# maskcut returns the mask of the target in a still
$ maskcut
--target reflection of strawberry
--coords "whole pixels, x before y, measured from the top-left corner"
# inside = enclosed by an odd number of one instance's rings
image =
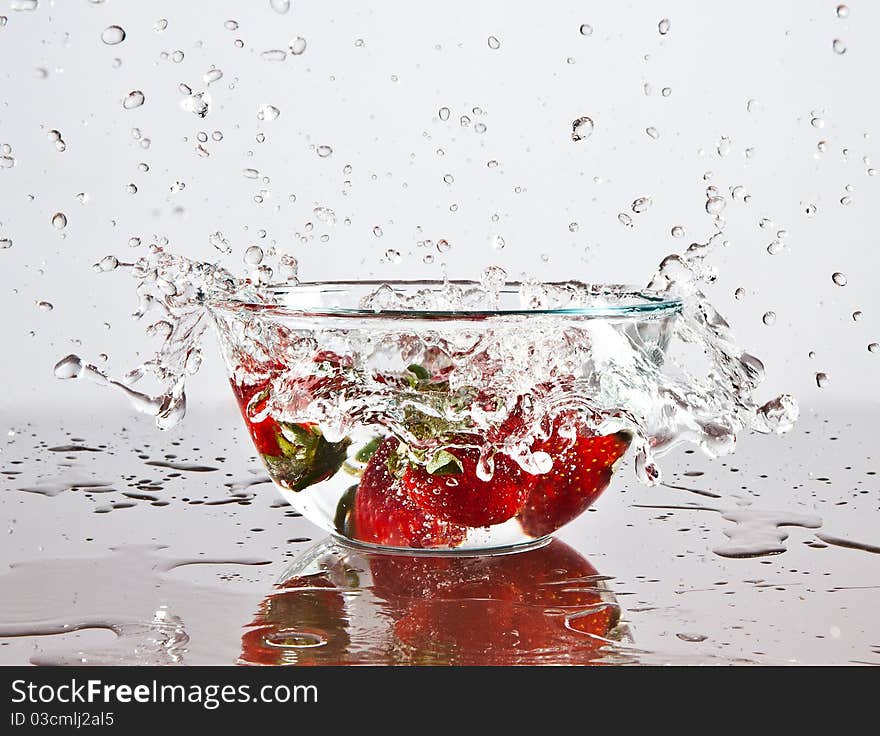
[[[302,665],[330,663],[342,657],[351,643],[346,627],[345,607],[343,593],[330,581],[317,575],[288,579],[260,604],[257,614],[242,636],[242,652],[238,664],[259,665]],[[296,646],[296,643],[325,640],[320,647]]]
[[[479,557],[399,557],[376,555],[369,557],[374,592],[385,601],[395,620],[394,631],[413,663],[471,665],[498,665],[536,662],[544,655],[552,661],[590,661],[603,642],[592,637],[607,637],[619,619],[618,607],[604,603],[594,569],[581,555],[557,540],[539,549],[515,554]]]
[[[490,480],[484,482],[475,474],[480,452],[474,448],[451,448],[438,453],[444,466],[431,472],[431,462],[426,466],[410,464],[401,479],[409,498],[426,511],[454,523],[474,527],[484,527],[501,523],[513,517],[523,508],[535,477],[525,472],[512,459],[501,453],[494,455],[494,472]]]
[[[570,438],[561,437],[557,427],[548,439],[535,445],[532,450],[547,452],[553,460],[553,466],[549,472],[538,477],[522,512],[519,517],[524,530],[533,537],[543,536],[551,533],[577,516],[592,504],[610,483],[614,463],[626,452],[632,436],[625,432],[602,436],[577,436],[572,443]]]
[[[389,438],[382,442],[372,456],[362,475],[354,499],[354,509],[351,515],[351,531],[355,539],[382,545],[417,548],[444,547],[455,547],[464,540],[466,533],[465,529],[430,514],[408,499],[389,469],[388,464],[395,456],[398,443],[397,439]]]

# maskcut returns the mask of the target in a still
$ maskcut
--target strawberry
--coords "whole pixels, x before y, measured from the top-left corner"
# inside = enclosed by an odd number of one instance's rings
[[[247,407],[252,407],[253,413],[259,413],[268,401],[271,383],[267,380],[253,385],[231,384],[256,448],[275,482],[289,490],[298,491],[332,477],[345,461],[350,440],[346,439],[332,443],[326,440],[317,425],[310,423],[295,424],[277,421],[268,415],[258,422],[252,419]]]
[[[494,456],[494,470],[491,480],[482,481],[476,474],[479,451],[474,448],[452,448],[439,451],[427,465],[408,464],[401,480],[409,498],[425,511],[453,523],[471,527],[485,527],[501,523],[513,517],[523,508],[535,478],[521,469],[515,461],[500,452]]]
[[[603,436],[578,434],[572,443],[570,438],[561,436],[557,425],[548,439],[533,446],[532,450],[548,452],[554,462],[549,473],[538,476],[519,518],[525,532],[534,537],[540,537],[551,533],[579,515],[594,502],[610,483],[615,462],[626,452],[631,440],[631,435],[625,431]]]
[[[362,475],[353,499],[353,509],[337,511],[337,524],[346,524],[341,532],[361,541],[390,546],[420,548],[455,547],[463,541],[466,535],[466,529],[429,513],[409,499],[389,469],[389,462],[395,460],[399,442],[392,437],[383,441],[372,455]]]

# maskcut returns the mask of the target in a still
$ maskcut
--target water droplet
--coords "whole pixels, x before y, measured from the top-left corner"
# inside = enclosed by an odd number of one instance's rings
[[[242,170],[243,177],[250,179],[255,179],[259,178],[259,170],[252,168],[246,168]]]
[[[82,359],[79,356],[71,354],[58,361],[54,367],[54,374],[57,379],[66,379],[77,378],[82,374],[84,366]]]
[[[628,214],[624,213],[619,213],[618,218],[619,222],[625,226],[629,227],[633,227],[632,218]]]
[[[11,0],[10,6],[12,11],[27,12],[37,9],[38,5],[38,0]]]
[[[124,29],[117,25],[111,25],[104,29],[101,35],[101,40],[107,45],[116,45],[122,43],[126,37],[126,33]]]
[[[842,197],[841,196],[840,203],[841,205],[846,206],[850,206],[852,203],[852,199],[850,196],[846,195]]]
[[[843,4],[839,4],[836,9],[836,14],[838,18],[846,18],[849,16],[850,10],[847,5]]]
[[[506,245],[505,240],[501,235],[495,235],[492,239],[492,247],[496,250],[500,250],[504,249],[505,245]]]
[[[307,43],[306,39],[302,37],[297,37],[291,41],[289,45],[290,51],[291,54],[297,56],[303,54],[306,49]]]
[[[637,214],[641,214],[648,210],[652,203],[652,199],[649,197],[640,197],[633,201],[631,207],[632,211]]]
[[[729,153],[732,146],[730,138],[726,136],[722,136],[716,148],[717,152],[720,157],[726,157]]]
[[[859,321],[862,319],[863,313],[863,312],[859,310],[855,310],[852,315],[852,319],[855,321]]]
[[[384,235],[382,228],[377,225],[373,227],[372,232],[375,237],[380,238]]]
[[[47,301],[39,301],[35,304],[40,310],[48,312],[49,311],[53,311],[54,305]]]
[[[234,20],[228,20],[224,22],[224,27],[228,30],[233,31],[239,29],[239,23]]]
[[[580,25],[579,31],[581,35],[586,36],[592,36],[594,28],[589,24],[585,24]]]
[[[685,229],[681,226],[674,226],[671,230],[671,235],[676,238],[684,237],[685,233]]]
[[[142,91],[138,90],[134,90],[127,95],[123,101],[123,105],[124,109],[129,110],[137,108],[144,104],[145,100],[145,97]]]
[[[481,273],[480,280],[481,285],[487,290],[492,291],[497,291],[505,285],[507,280],[507,273],[503,268],[494,265],[488,267]]]
[[[219,81],[223,77],[223,73],[221,69],[215,68],[210,69],[204,74],[203,79],[207,85]]]
[[[832,48],[834,52],[839,55],[846,53],[846,46],[842,40],[838,39],[834,39],[832,43]]]
[[[136,185],[133,183],[129,183],[126,187],[126,192],[129,194],[136,194],[138,190]]]
[[[839,272],[832,273],[832,280],[834,284],[841,287],[847,285],[847,278],[843,273]]]
[[[246,249],[243,257],[243,261],[250,266],[257,266],[262,262],[264,255],[263,249],[256,245],[251,245]]]
[[[659,139],[660,135],[659,131],[653,126],[648,126],[645,131],[648,136],[655,140]]]
[[[117,258],[112,255],[107,255],[94,265],[94,270],[98,272],[106,272],[114,270],[118,267],[119,263]]]
[[[487,128],[487,127],[484,123],[480,122],[477,122],[474,127],[474,131],[479,134],[481,134],[485,132]]]
[[[489,36],[487,40],[488,45],[490,49],[495,50],[499,49],[501,44],[498,38],[494,36]]]
[[[51,222],[54,228],[59,230],[63,229],[67,226],[68,222],[67,218],[65,214],[61,212],[57,212],[52,216]]]
[[[168,25],[168,20],[164,18],[157,20],[154,24],[153,28],[155,32],[160,33],[167,29]]]
[[[668,97],[671,95],[672,91],[670,87],[665,87],[661,89],[661,95],[664,97]]]
[[[723,212],[726,206],[726,202],[724,198],[719,196],[710,196],[707,200],[705,207],[707,213],[713,215],[718,215]]]
[[[776,313],[772,311],[768,311],[764,313],[762,319],[763,323],[768,326],[772,326],[776,321]]]
[[[816,214],[817,210],[816,205],[811,203],[805,207],[805,215],[808,217],[812,217]]]
[[[264,104],[259,109],[257,113],[257,119],[261,121],[271,121],[277,119],[280,115],[280,110],[275,106],[268,104]]]
[[[290,10],[291,4],[291,0],[270,0],[270,5],[272,9],[276,12],[280,14],[285,14]]]
[[[694,633],[684,633],[677,633],[676,636],[680,640],[693,643],[699,643],[707,640],[708,637],[706,635]]]
[[[571,137],[573,141],[579,141],[587,139],[592,135],[594,128],[594,124],[591,118],[586,116],[584,116],[575,120],[572,124],[572,130]]]
[[[451,244],[445,239],[441,239],[436,242],[436,248],[439,253],[447,253],[451,248]]]
[[[441,107],[438,112],[440,120],[445,121],[449,120],[450,114],[450,109],[447,107]]]
[[[828,384],[830,379],[828,377],[824,372],[817,372],[815,375],[815,380],[818,388],[824,388]]]
[[[576,232],[579,228],[579,226],[577,222],[571,222],[568,227],[569,231],[573,233]]]
[[[669,19],[662,19],[658,24],[658,30],[661,35],[665,35],[670,31],[671,24]]]
[[[811,117],[811,126],[817,129],[821,129],[824,128],[825,123],[823,118],[817,116]],[[824,149],[820,147],[820,150],[824,150]],[[821,141],[820,144],[821,147]]]
[[[278,263],[279,273],[287,282],[294,283],[297,281],[298,267],[298,262],[296,258],[288,254],[282,254],[279,258]]]
[[[0,238],[0,250],[12,248],[13,242],[10,238]]]
[[[385,253],[385,259],[387,262],[396,264],[401,262],[401,255],[399,251],[392,249],[388,249]]]
[[[871,342],[867,347],[868,351],[872,353],[880,353],[880,345],[876,342]]]
[[[286,60],[287,55],[286,51],[279,49],[271,49],[262,52],[260,57],[268,61],[278,62]]]
[[[316,150],[318,156],[322,158],[329,157],[333,153],[333,149],[329,146],[325,145],[319,145]]]
[[[335,225],[337,220],[334,210],[328,207],[315,207],[313,212],[318,220],[331,225]]]
[[[209,243],[219,251],[225,254],[228,254],[232,252],[231,246],[228,241],[220,231],[217,231],[209,236]]]
[[[445,174],[443,177],[443,181],[448,185],[452,185],[454,183],[454,179],[453,175],[449,174]]]
[[[734,291],[734,296],[737,300],[741,300],[745,297],[746,293],[745,289],[743,287],[739,287]]]

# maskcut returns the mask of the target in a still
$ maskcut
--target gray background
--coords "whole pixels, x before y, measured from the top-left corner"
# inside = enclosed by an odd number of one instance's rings
[[[12,145],[16,166],[0,170],[0,235],[15,243],[0,255],[4,395],[0,399],[3,412],[117,401],[91,387],[66,385],[52,379],[51,366],[64,353],[109,354],[108,369],[123,373],[146,343],[127,315],[135,308],[131,280],[124,274],[95,274],[89,266],[108,252],[130,257],[128,238],[168,237],[173,250],[200,259],[218,258],[207,237],[220,229],[235,249],[223,262],[238,270],[245,245],[274,241],[300,258],[302,278],[440,276],[443,262],[453,276],[474,277],[488,264],[500,264],[513,275],[645,283],[662,257],[712,233],[703,190],[744,185],[752,200],[726,207],[728,247],[715,258],[721,274],[711,296],[745,346],[767,362],[769,393],[793,391],[807,408],[852,401],[877,409],[880,355],[867,352],[869,342],[880,339],[880,303],[873,280],[880,261],[874,224],[880,177],[867,176],[866,155],[880,168],[872,71],[880,65],[876,36],[880,15],[877,3],[852,2],[848,19],[837,18],[834,2],[646,3],[545,3],[539,9],[507,3],[320,3],[301,0],[285,15],[265,3],[42,0],[34,12],[1,11],[9,20],[0,30],[0,143]],[[225,391],[213,349],[204,376],[193,382],[192,397],[209,401]],[[211,95],[212,107],[204,120],[181,108],[180,82]],[[275,63],[260,56],[300,35],[308,41],[306,52]],[[453,247],[427,266],[417,241],[446,239]],[[587,141],[571,141],[571,122],[583,114],[593,118],[596,130]],[[112,23],[126,28],[126,41],[113,47],[101,43],[101,31]],[[771,257],[765,250],[779,229],[787,230],[787,251]],[[146,104],[125,111],[120,101],[133,89],[144,90]],[[331,207],[339,218],[335,227],[318,221],[314,207]],[[632,215],[629,204],[642,195],[654,200],[646,214]],[[256,119],[263,103],[282,110],[276,121]],[[209,158],[195,153],[199,131],[207,132]],[[69,225],[60,232],[50,222],[56,210],[67,214]],[[67,147],[60,153],[46,135],[59,129]],[[223,78],[207,87],[202,77],[214,65]],[[733,144],[726,158],[715,152],[722,135]],[[383,261],[388,248],[403,254],[398,265]],[[815,371],[829,374],[829,386],[816,388]],[[772,328],[760,320],[767,309],[779,315]],[[832,284],[833,271],[846,273],[847,287]],[[635,227],[622,226],[617,213],[630,212]],[[263,181],[243,177],[246,167],[259,169]],[[672,20],[668,35],[657,32],[662,17]],[[832,52],[835,37],[846,43],[845,55]],[[334,154],[320,159],[317,145],[331,145]],[[674,224],[688,231],[682,240],[669,235]],[[825,121],[821,130],[810,125],[814,110]],[[578,33],[582,22],[594,26],[591,37]],[[451,109],[449,122],[437,118],[443,105]],[[55,311],[40,311],[38,300],[51,301]],[[499,234],[507,245],[500,252],[491,246]],[[742,302],[732,297],[739,285],[747,291]],[[850,184],[852,205],[839,204]],[[151,140],[146,150],[131,129]],[[502,44],[490,50],[490,34]]]

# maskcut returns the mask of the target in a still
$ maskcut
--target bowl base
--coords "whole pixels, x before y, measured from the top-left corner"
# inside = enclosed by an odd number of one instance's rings
[[[387,546],[351,539],[333,531],[330,536],[340,544],[359,550],[389,555],[416,556],[429,556],[480,557],[513,554],[538,549],[548,544],[553,537],[549,535],[525,542],[510,544],[465,547],[459,548],[418,548]]]

